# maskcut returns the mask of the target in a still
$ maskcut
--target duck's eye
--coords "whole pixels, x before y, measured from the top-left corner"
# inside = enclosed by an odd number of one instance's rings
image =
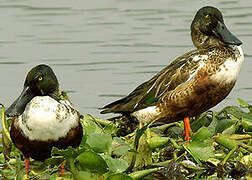
[[[43,80],[43,77],[41,76],[39,76],[38,80],[41,81]]]
[[[205,14],[205,18],[208,19],[209,17],[208,13],[206,16]]]

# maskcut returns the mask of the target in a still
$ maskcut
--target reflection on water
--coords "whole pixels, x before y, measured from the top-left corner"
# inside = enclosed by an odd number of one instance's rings
[[[12,1],[8,0],[0,2],[0,15],[1,19],[0,34],[0,71],[1,85],[0,90],[1,94],[0,102],[9,105],[20,93],[26,73],[34,66],[41,63],[50,64],[59,78],[61,89],[68,91],[72,101],[81,112],[90,113],[96,116],[107,117],[99,115],[98,108],[127,94],[139,84],[150,78],[177,57],[194,48],[190,36],[190,24],[195,13],[201,6],[212,5],[218,7],[223,12],[225,21],[230,30],[242,40],[246,59],[237,83],[231,94],[216,108],[220,108],[228,104],[234,104],[237,97],[252,101],[252,81],[251,77],[252,57],[252,36],[251,31],[252,25],[251,21],[252,15],[251,11],[252,5],[250,0],[239,1],[213,0],[210,5],[208,1],[168,0],[130,1],[125,0],[91,1],[77,1],[73,4],[66,0],[60,1],[47,0],[43,1],[31,0]]]

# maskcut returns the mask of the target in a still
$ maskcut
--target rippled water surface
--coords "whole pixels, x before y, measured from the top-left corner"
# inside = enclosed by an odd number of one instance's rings
[[[245,61],[235,87],[229,96],[215,108],[219,109],[229,104],[235,105],[237,96],[251,102],[252,96],[252,0],[246,0],[212,0],[211,2],[202,0],[110,0],[103,1],[99,0],[86,1],[80,0],[73,1],[65,0],[58,1],[52,0],[8,0],[0,2],[0,78],[1,82],[0,91],[0,102],[8,106],[21,92],[26,73],[34,66],[41,63],[49,64],[54,70],[60,82],[61,89],[69,92],[69,96],[77,108],[82,112],[105,118],[108,115],[99,115],[98,108],[127,94],[138,85],[151,77],[177,57],[194,48],[191,41],[189,26],[196,12],[200,7],[207,5],[216,6],[222,11],[226,25],[238,37],[243,41],[243,48],[245,55]]]

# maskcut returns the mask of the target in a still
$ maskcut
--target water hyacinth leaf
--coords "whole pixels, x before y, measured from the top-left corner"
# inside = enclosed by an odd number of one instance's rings
[[[190,153],[199,164],[202,164],[198,162],[200,161],[199,160],[203,161],[207,161],[208,159],[209,158],[214,156],[214,148],[210,140],[206,140],[203,142],[197,142],[195,141],[187,145],[186,147],[189,149]]]
[[[234,124],[232,125],[223,131],[222,134],[229,135],[234,134],[239,127],[241,125],[237,124]]]
[[[104,180],[103,176],[99,174],[96,174],[84,171],[80,171],[74,179],[77,180]]]
[[[208,130],[213,133],[216,134],[216,127],[219,121],[217,117],[215,116],[213,116],[212,120],[209,126],[208,125]]]
[[[119,173],[115,174],[113,174],[109,176],[106,180],[132,180],[134,179],[129,176],[125,174]]]
[[[189,152],[200,165],[199,160],[202,161],[207,161],[208,159],[209,158],[214,156],[214,148],[212,144],[212,140],[208,138],[213,137],[213,133],[209,132],[207,127],[202,127],[192,138],[192,142],[187,145],[186,146],[186,150],[190,151]]]
[[[245,108],[247,108],[251,105],[247,104],[249,103],[239,98],[237,98],[237,101],[239,106]]]
[[[89,134],[87,140],[87,144],[91,145],[90,146],[95,152],[100,153],[107,152],[111,147],[112,143],[112,139],[111,135],[106,134],[102,133],[91,133],[93,134]]]
[[[166,145],[169,141],[170,138],[166,137],[152,137],[148,143],[151,149],[153,149]]]
[[[219,135],[215,136],[214,140],[219,144],[220,144],[225,147],[231,150],[232,149],[236,146],[238,145],[237,141],[231,139],[226,136],[227,135],[217,134]]]
[[[252,167],[252,153],[251,153],[247,155],[246,154],[243,158],[242,156],[241,163],[242,163],[248,167],[248,169],[251,169]]]
[[[113,154],[120,156],[123,155],[127,154],[131,148],[132,147],[125,145],[121,145],[123,146],[118,146],[118,147],[114,149]]]
[[[112,123],[107,125],[104,127],[105,132],[111,134],[115,134],[117,129],[117,126],[116,126]]]
[[[102,133],[102,129],[96,124],[91,116],[87,115],[82,115],[83,119],[82,117],[82,123],[85,131],[87,135],[91,134],[92,133]]]
[[[54,166],[59,166],[63,161],[63,159],[61,158],[49,158],[45,160],[44,163],[44,164]]]
[[[206,112],[202,114],[194,120],[192,121],[191,126],[193,132],[199,131],[197,130],[204,126],[208,127],[210,123],[211,123],[213,118],[209,116],[209,112]]]
[[[127,162],[125,160],[117,158],[111,158],[110,156],[106,156],[108,157],[105,157],[105,160],[108,166],[110,171],[120,173],[118,172],[122,172],[125,171],[128,167],[129,166]]]
[[[78,162],[82,170],[97,173],[102,174],[108,171],[108,166],[104,159],[99,155],[94,152],[89,151],[85,151],[87,152],[84,152],[77,157]]]
[[[209,131],[207,127],[203,127],[201,128],[196,132],[194,136],[192,136],[192,141],[202,141],[209,138],[213,136],[213,133],[210,131]]]
[[[59,149],[55,147],[53,147],[51,153],[53,155],[60,155],[67,159],[71,158],[75,158],[80,154],[86,150],[84,148],[80,149],[76,148],[77,149],[70,147],[69,147],[66,149]]]
[[[252,132],[252,120],[251,119],[243,118],[242,119],[241,124],[244,129],[248,132]]]
[[[220,133],[224,131],[226,129],[230,127],[237,122],[236,120],[228,119],[222,119],[220,120],[219,120],[216,126],[215,133]]]
[[[112,143],[112,148],[113,154],[120,156],[123,155],[127,154],[131,148],[131,146],[121,139],[117,137],[114,137]]]
[[[126,142],[122,139],[118,137],[114,137],[113,140],[115,143],[120,144],[126,144]]]
[[[239,107],[235,106],[228,106],[224,108],[220,111],[220,113],[223,112],[227,112],[225,113],[230,114],[239,119],[241,119],[243,117],[248,119],[252,119],[252,116],[240,109]]]

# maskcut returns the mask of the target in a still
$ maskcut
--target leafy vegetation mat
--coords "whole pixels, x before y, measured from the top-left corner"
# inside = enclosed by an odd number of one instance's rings
[[[65,150],[60,150],[55,147],[52,151],[52,158],[47,159],[44,163],[31,160],[30,171],[29,175],[25,175],[23,156],[12,144],[9,136],[8,129],[10,122],[4,119],[4,109],[2,106],[2,142],[0,158],[1,174],[1,179],[48,179],[107,180],[157,179],[216,179],[221,178],[248,179],[252,179],[252,105],[238,98],[238,106],[228,106],[218,112],[208,111],[191,120],[193,134],[192,139],[188,142],[183,141],[183,122],[178,122],[155,127],[152,123],[137,129],[137,123],[131,122],[122,117],[116,117],[111,121],[95,118],[90,115],[82,115],[82,123],[84,131],[84,135],[80,147],[73,149],[71,147]],[[64,175],[61,178],[59,174],[60,166],[63,161],[65,161]]]

